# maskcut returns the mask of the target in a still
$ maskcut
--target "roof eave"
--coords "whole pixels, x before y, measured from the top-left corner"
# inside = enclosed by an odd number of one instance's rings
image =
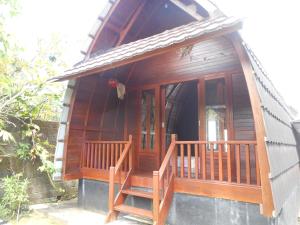
[[[199,42],[210,39],[225,35],[236,31],[242,28],[243,23],[241,21],[236,24],[230,27],[224,28],[220,30],[214,31],[210,33],[204,34],[200,36],[186,40],[182,42],[173,44],[164,48],[155,49],[155,50],[143,53],[143,54],[133,56],[133,57],[125,59],[106,65],[94,68],[90,70],[72,74],[68,75],[64,75],[52,78],[51,81],[62,81],[80,78],[83,77],[99,73],[112,69],[132,63],[136,62],[155,56],[160,55],[167,52],[171,50],[173,50],[186,46],[192,45]]]

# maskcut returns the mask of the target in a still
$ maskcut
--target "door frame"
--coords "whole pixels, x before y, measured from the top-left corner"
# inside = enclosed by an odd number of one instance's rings
[[[137,135],[136,144],[137,148],[136,153],[137,154],[136,161],[137,159],[136,168],[138,170],[142,170],[144,169],[140,167],[140,163],[141,157],[149,157],[149,160],[154,160],[154,169],[152,170],[158,170],[160,166],[161,160],[160,161],[161,137],[160,127],[161,123],[161,102],[160,85],[157,85],[153,86],[141,87],[136,91],[138,92],[137,97],[137,120],[136,125],[137,123]],[[141,106],[142,92],[149,90],[154,90],[155,106],[155,118],[154,129],[155,133],[154,140],[154,147],[153,151],[142,151],[141,145],[142,137],[141,126],[142,128],[141,113]]]

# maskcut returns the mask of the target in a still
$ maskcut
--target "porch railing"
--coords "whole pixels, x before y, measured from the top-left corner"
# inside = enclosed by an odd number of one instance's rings
[[[177,171],[176,176],[182,178],[208,180],[226,182],[232,183],[260,185],[259,164],[258,165],[257,154],[256,141],[175,141],[175,145],[174,149],[176,153]]]
[[[115,211],[114,210],[114,206],[122,204],[124,202],[124,198],[122,194],[122,190],[126,189],[129,185],[130,178],[129,180],[129,178],[132,172],[133,167],[132,166],[133,155],[132,144],[132,137],[133,136],[129,135],[129,140],[126,144],[124,149],[120,155],[119,159],[115,162],[115,166],[111,166],[110,168],[109,175],[109,196],[108,201],[109,209],[109,213],[106,219],[106,222],[110,222],[111,220],[117,216]],[[117,183],[119,187],[118,190],[116,197],[115,196],[115,183]]]
[[[129,142],[130,141],[86,141],[83,150],[81,158],[82,158],[81,163],[81,167],[84,168],[92,169],[105,170],[109,171],[109,170],[111,166],[115,166],[126,146]],[[123,166],[126,171],[127,170],[129,166],[127,160]]]
[[[170,206],[173,194],[174,182],[175,177],[192,180],[207,180],[215,182],[221,182],[260,186],[260,180],[259,167],[257,155],[256,141],[176,141],[176,135],[172,134],[171,143],[159,170],[153,172],[153,219],[156,224],[163,224],[166,218],[168,210]]]
[[[167,152],[159,170],[160,171],[153,171],[153,218],[154,224],[159,225],[164,223],[168,214],[168,212],[172,199],[174,190],[174,179],[177,173],[176,158],[176,151],[174,151],[176,143],[176,135],[171,136],[172,141]]]

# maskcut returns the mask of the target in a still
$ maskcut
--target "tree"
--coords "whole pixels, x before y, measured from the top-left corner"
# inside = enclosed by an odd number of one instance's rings
[[[19,9],[17,0],[0,0],[0,157],[12,157],[25,162],[27,161],[34,162],[38,160],[41,164],[38,170],[47,174],[51,183],[56,188],[55,184],[51,180],[51,175],[54,171],[53,163],[49,161],[48,142],[40,140],[39,127],[33,122],[38,119],[47,120],[57,120],[60,113],[61,99],[65,88],[63,84],[59,83],[49,83],[47,80],[62,71],[65,67],[60,50],[65,48],[60,46],[61,42],[57,36],[50,37],[49,40],[39,40],[37,44],[37,51],[33,58],[29,59],[24,57],[24,50],[15,43],[13,36],[6,32],[5,27],[5,22],[10,18],[17,15]],[[28,185],[28,181],[18,174],[23,171],[15,171],[11,168],[11,177],[5,178],[4,183],[9,184],[4,189],[4,194],[1,201],[3,208],[10,208],[13,213],[20,210],[20,204],[26,203],[26,193],[24,198],[20,199],[15,199],[15,193],[8,193],[12,190],[9,181],[18,182],[23,193]],[[21,140],[16,141],[15,134],[11,131],[18,126],[18,136],[21,136]],[[7,145],[13,146],[13,148],[7,148]],[[10,201],[15,203],[8,204]]]

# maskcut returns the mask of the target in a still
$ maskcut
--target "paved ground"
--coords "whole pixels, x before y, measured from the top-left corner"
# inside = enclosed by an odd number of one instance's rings
[[[89,225],[103,225],[106,215],[105,213],[93,212],[81,209],[77,207],[77,201],[75,198],[74,200],[68,201],[61,203],[55,203],[34,205],[30,207],[31,213],[26,216],[22,217],[19,223],[12,222],[11,225],[30,225],[34,224],[41,225],[80,225],[84,224]],[[136,221],[136,218],[125,217],[121,217],[118,221],[114,221],[108,225],[146,225],[152,223],[146,222]],[[300,225],[300,219],[298,224]],[[1,221],[0,219],[0,224],[2,224]]]
[[[93,212],[78,208],[76,199],[62,203],[58,203],[44,204],[34,205],[30,207],[33,210],[34,214],[38,214],[44,216],[49,220],[53,220],[53,223],[48,223],[52,225],[80,225],[84,224],[91,225],[100,225],[104,224],[104,221],[106,217],[106,213]],[[126,217],[121,217],[118,221],[114,221],[108,225],[144,225],[148,223],[137,222]]]

